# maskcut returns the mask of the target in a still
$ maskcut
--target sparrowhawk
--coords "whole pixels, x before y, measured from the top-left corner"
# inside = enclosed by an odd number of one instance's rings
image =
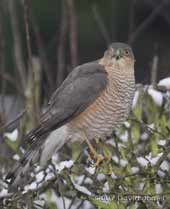
[[[135,88],[134,67],[135,59],[131,48],[127,45],[123,43],[112,43],[105,52],[103,57],[101,59],[78,66],[70,73],[59,88],[55,91],[50,100],[46,111],[40,119],[40,123],[35,129],[30,131],[25,137],[24,142],[30,144],[30,149],[25,154],[21,160],[17,163],[12,171],[7,177],[10,181],[13,187],[17,187],[22,182],[22,178],[29,169],[30,165],[39,160],[42,167],[49,160],[54,152],[59,150],[63,145],[73,139],[79,139],[83,138],[81,133],[85,132],[89,141],[95,138],[95,137],[104,138],[111,135],[112,131],[120,127],[127,117],[131,106]]]

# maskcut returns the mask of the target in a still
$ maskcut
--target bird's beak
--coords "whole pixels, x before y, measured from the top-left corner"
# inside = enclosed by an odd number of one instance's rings
[[[117,49],[115,55],[116,60],[117,60],[121,57],[121,53],[119,49]]]

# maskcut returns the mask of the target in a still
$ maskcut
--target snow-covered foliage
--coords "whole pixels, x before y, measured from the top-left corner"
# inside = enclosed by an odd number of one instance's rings
[[[104,159],[97,168],[95,164],[96,157],[91,161],[87,155],[89,152],[86,144],[74,142],[71,146],[65,147],[58,153],[53,156],[51,161],[47,167],[43,169],[37,167],[34,172],[30,175],[32,182],[24,187],[21,195],[33,194],[33,203],[35,208],[67,208],[75,209],[79,208],[84,209],[103,208],[101,209],[114,208],[142,208],[143,203],[146,208],[168,208],[170,201],[170,185],[168,181],[170,177],[170,91],[170,78],[160,80],[158,87],[163,86],[167,89],[163,90],[149,86],[139,86],[136,91],[133,103],[133,109],[128,119],[123,125],[111,138],[106,141],[98,140],[93,144],[97,152],[103,155]],[[18,131],[14,130],[12,133],[4,133],[5,141],[9,147],[13,150],[14,154],[11,160],[16,161],[20,159],[20,154],[17,150],[18,144]],[[3,196],[8,196],[7,186],[4,182],[4,177],[7,171],[3,168],[1,173],[0,192],[0,202]],[[18,201],[18,205],[25,207],[25,203]]]

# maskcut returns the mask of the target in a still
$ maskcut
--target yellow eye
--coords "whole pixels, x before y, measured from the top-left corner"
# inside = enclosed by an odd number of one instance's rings
[[[124,49],[124,53],[125,55],[129,55],[130,53],[128,49]]]

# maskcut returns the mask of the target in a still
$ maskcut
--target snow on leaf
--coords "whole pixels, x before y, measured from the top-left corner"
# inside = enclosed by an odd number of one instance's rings
[[[141,166],[145,167],[148,166],[148,162],[149,164],[148,160],[147,160],[143,157],[138,157],[137,160]]]
[[[73,160],[69,160],[67,161],[63,161],[58,164],[55,165],[57,171],[58,170],[60,172],[65,168],[71,168],[73,166],[74,162]]]
[[[31,184],[25,186],[24,188],[24,192],[26,192],[30,190],[33,190],[37,188],[37,183],[36,182],[32,182]]]
[[[166,140],[159,140],[158,143],[158,145],[164,146],[166,144]]]
[[[85,170],[88,171],[92,176],[95,172],[96,168],[94,167],[89,166],[91,167],[86,167]]]
[[[164,86],[165,87],[169,90],[170,90],[170,77],[166,78],[165,78],[159,81],[158,85],[160,86]]]
[[[17,140],[18,136],[18,131],[16,128],[15,130],[10,133],[10,132],[5,133],[4,136],[6,137],[11,141],[15,142]]]
[[[160,167],[161,167],[161,169],[165,171],[169,171],[170,167],[168,161],[163,161]]]
[[[8,194],[8,190],[4,188],[0,191],[0,197],[2,197]]]
[[[36,181],[39,182],[41,182],[43,180],[44,176],[44,171],[40,171],[42,172],[37,173],[36,177]]]
[[[92,196],[93,194],[85,187],[75,183],[72,177],[71,176],[71,180],[75,188],[76,189],[81,192],[87,195]]]
[[[159,159],[163,154],[164,153],[159,153],[156,157],[152,157],[152,155],[150,152],[149,155],[146,156],[146,157],[149,161],[151,164],[151,165],[155,165]]]
[[[119,136],[119,138],[120,138],[122,142],[127,142],[128,140],[129,134],[128,136],[128,131],[125,131],[124,133]]]
[[[152,98],[156,105],[161,106],[163,102],[163,95],[158,91],[150,87],[148,90],[148,93]]]
[[[97,175],[97,179],[98,181],[102,181],[106,179],[106,176],[104,174],[100,173]]]
[[[125,167],[128,163],[128,161],[123,159],[120,160],[120,165],[121,167]]]
[[[109,183],[107,182],[104,183],[103,191],[104,193],[108,193],[110,190]]]
[[[135,108],[137,104],[139,96],[139,91],[136,91],[133,99],[132,108]]]
[[[133,174],[138,172],[139,171],[139,167],[135,167],[135,166],[131,168]]]
[[[162,192],[162,188],[161,184],[155,184],[155,190],[157,194],[161,194]]]
[[[18,154],[14,154],[16,155],[13,155],[13,159],[19,161],[20,157]]]

